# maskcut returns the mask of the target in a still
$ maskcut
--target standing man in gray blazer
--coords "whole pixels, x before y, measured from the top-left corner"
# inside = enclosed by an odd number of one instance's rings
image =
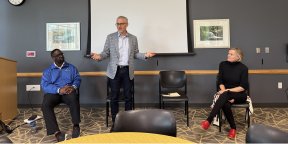
[[[153,52],[139,53],[137,37],[127,32],[128,20],[125,16],[119,16],[116,20],[116,26],[118,31],[107,36],[103,51],[99,54],[95,53],[92,53],[91,58],[98,61],[102,60],[106,58],[111,57],[107,69],[107,75],[109,78],[111,89],[111,108],[112,122],[114,123],[116,115],[119,110],[119,106],[118,102],[120,87],[122,85],[124,90],[125,98],[125,110],[132,110],[132,97],[130,89],[131,89],[131,81],[134,77],[134,59],[140,59],[144,60],[152,57],[156,54]]]

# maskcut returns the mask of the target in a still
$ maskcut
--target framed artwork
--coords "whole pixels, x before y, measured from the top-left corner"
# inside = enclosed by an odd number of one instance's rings
[[[212,19],[210,20],[193,20],[194,40],[194,48],[230,48],[230,32],[229,19]]]
[[[46,49],[47,51],[51,51],[56,48],[57,48],[63,51],[67,51],[80,50],[80,23],[78,22],[71,22],[67,23],[46,23]]]

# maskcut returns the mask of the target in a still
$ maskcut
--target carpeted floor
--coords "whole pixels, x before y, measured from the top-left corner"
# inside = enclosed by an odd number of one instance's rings
[[[245,143],[245,136],[247,129],[247,124],[244,123],[244,109],[233,109],[237,127],[237,136],[235,140],[232,140],[227,137],[229,126],[227,122],[224,123],[222,127],[222,132],[218,132],[218,127],[212,126],[206,131],[200,127],[200,122],[205,119],[210,111],[210,108],[193,108],[189,108],[190,123],[190,127],[186,127],[186,121],[183,110],[182,108],[166,108],[170,111],[175,115],[177,123],[177,137],[198,143]],[[6,135],[15,143],[56,143],[57,141],[53,135],[47,137],[44,121],[45,120],[41,119],[37,120],[37,132],[33,133],[29,125],[23,124],[25,119],[29,118],[33,114],[42,115],[40,108],[37,108],[32,112],[32,110],[27,108],[20,108],[18,117],[9,125],[12,129],[18,126],[12,133],[8,135],[2,132],[0,135],[0,137]],[[106,127],[105,120],[105,108],[81,108],[81,118],[82,122],[80,123],[81,131],[81,136],[97,134],[102,133],[108,133],[111,127]],[[254,108],[254,113],[251,118],[251,124],[256,124],[254,123],[269,125],[283,130],[288,132],[288,108]],[[64,107],[65,108],[56,108],[55,111],[57,113],[58,123],[60,127],[61,131],[65,131],[71,138],[72,125],[70,120],[70,116],[69,109]]]

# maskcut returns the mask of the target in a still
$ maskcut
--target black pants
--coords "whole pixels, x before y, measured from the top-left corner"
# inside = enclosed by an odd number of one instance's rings
[[[228,122],[229,122],[230,126],[232,129],[236,129],[236,127],[233,115],[231,108],[231,104],[228,100],[234,99],[234,103],[236,104],[245,103],[247,98],[247,94],[245,92],[241,93],[233,92],[225,92],[221,94],[215,104],[211,112],[210,113],[209,117],[207,119],[209,122],[210,123],[212,122],[214,117],[218,114],[221,109],[222,109],[226,117]]]
[[[47,131],[47,135],[49,135],[53,134],[58,131],[60,131],[57,122],[56,117],[54,111],[54,107],[60,104],[60,103],[64,103],[68,105],[72,119],[72,123],[75,124],[79,124],[81,120],[80,119],[80,110],[79,97],[77,93],[75,92],[72,93],[68,95],[50,94],[45,94],[44,97],[42,105],[42,109],[43,115],[45,122]]]
[[[131,81],[129,75],[129,66],[121,68],[119,66],[117,69],[116,75],[114,79],[111,79],[109,78],[111,89],[111,110],[112,120],[113,124],[115,122],[115,118],[119,110],[119,99],[120,87],[122,86],[124,91],[125,99],[125,111],[128,110],[132,110],[132,102],[131,85]]]

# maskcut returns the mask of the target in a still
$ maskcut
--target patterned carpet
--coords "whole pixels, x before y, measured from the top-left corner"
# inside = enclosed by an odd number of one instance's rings
[[[179,108],[166,108],[170,111],[175,115],[177,123],[177,137],[198,143],[245,143],[245,136],[247,129],[247,124],[244,123],[244,109],[233,109],[234,115],[236,121],[237,129],[237,136],[235,140],[232,140],[227,137],[229,126],[227,122],[224,123],[222,127],[222,132],[218,132],[218,127],[212,126],[206,131],[200,127],[200,122],[205,119],[210,111],[210,108],[195,108],[189,107],[190,124],[190,128],[186,126],[186,120],[183,113],[183,109]],[[40,108],[34,108],[33,112],[31,109],[25,108],[20,108],[18,117],[10,124],[11,129],[20,126],[15,129],[12,133],[8,135],[2,132],[0,135],[0,137],[6,135],[15,143],[56,143],[57,141],[53,135],[49,136],[46,135],[46,131],[43,119],[37,120],[37,133],[32,132],[30,126],[26,124],[23,124],[25,119],[29,118],[32,114],[42,115]],[[81,108],[81,118],[82,122],[80,123],[81,131],[81,136],[97,134],[102,133],[109,133],[110,127],[107,128],[105,122],[105,108],[90,108]],[[288,132],[288,108],[254,108],[254,113],[251,118],[251,124],[256,124],[254,123],[269,125],[283,130]],[[57,113],[58,123],[60,127],[61,131],[65,131],[71,138],[72,125],[70,119],[70,114],[68,108],[62,107],[64,108],[56,108],[55,111]]]

